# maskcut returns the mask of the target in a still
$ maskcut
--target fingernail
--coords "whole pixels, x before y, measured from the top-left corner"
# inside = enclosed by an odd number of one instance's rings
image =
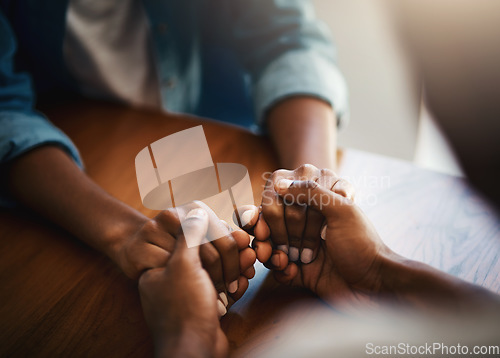
[[[229,284],[228,291],[231,293],[235,293],[237,291],[238,287],[238,280],[236,280],[234,281]]]
[[[280,255],[278,254],[274,254],[271,258],[271,260],[272,264],[276,267],[280,267]]]
[[[279,245],[278,244],[277,249],[285,253],[286,254],[288,254],[289,250],[288,249],[288,245]]]
[[[222,317],[223,316],[227,313],[227,310],[224,304],[224,303],[219,300],[217,300],[217,307],[219,315],[220,316]]]
[[[301,259],[302,263],[307,264],[311,262],[313,257],[313,252],[311,249],[307,248],[305,248],[304,250],[303,248],[301,255]]]
[[[290,247],[289,254],[289,259],[292,261],[297,261],[299,257],[299,249],[295,247]]]
[[[242,213],[240,217],[241,223],[241,224],[243,227],[245,226],[252,220],[256,213],[256,210],[254,209],[248,209]]]
[[[220,292],[219,295],[220,299],[223,303],[226,308],[228,304],[228,302],[227,295],[223,292]]]
[[[206,216],[207,215],[206,211],[200,208],[196,208],[188,212],[187,216],[186,214],[186,219],[191,218],[201,218]]]
[[[226,221],[221,219],[220,221],[225,225],[229,232],[233,232],[234,231],[233,229]]]
[[[288,179],[281,179],[276,183],[275,188],[278,191],[282,191],[287,189],[292,185],[293,181]]]
[[[326,230],[327,226],[325,224],[322,228],[320,236],[323,240],[326,240]]]

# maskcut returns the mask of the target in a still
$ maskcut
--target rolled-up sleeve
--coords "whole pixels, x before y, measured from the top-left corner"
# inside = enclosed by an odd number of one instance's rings
[[[349,114],[347,88],[342,74],[331,60],[320,55],[311,50],[296,50],[287,53],[274,60],[263,72],[254,88],[254,102],[257,119],[261,125],[265,117],[265,113],[276,103],[288,97],[300,95],[305,95],[318,98],[328,103],[335,109],[339,128],[344,126],[348,123]]]
[[[0,128],[2,128],[0,136],[0,163],[3,164],[17,157],[30,150],[43,145],[51,144],[59,147],[69,154],[74,161],[82,168],[82,163],[78,151],[70,139],[62,132],[41,115],[35,112],[24,112],[20,111],[0,110]]]
[[[33,92],[30,78],[27,74],[15,72],[13,62],[16,46],[15,37],[4,14],[0,11],[0,169],[0,176],[6,175],[6,163],[34,148],[47,144],[58,146],[70,155],[77,164],[82,168],[82,163],[77,149],[68,137],[41,114],[33,109]],[[0,205],[4,206],[12,203],[4,188],[0,188]]]
[[[348,93],[345,81],[336,64],[336,53],[328,27],[316,17],[312,3],[307,0],[219,0],[219,4],[225,3],[227,10],[219,6],[217,23],[219,27],[224,26],[229,45],[235,52],[242,66],[249,73],[256,118],[259,124],[263,123],[267,111],[280,100],[297,95],[306,95],[316,97],[329,103],[336,111],[339,126],[345,126],[349,117]]]
[[[13,61],[16,48],[16,43],[14,35],[4,14],[0,10],[0,164],[3,164],[36,147],[47,144],[57,145],[67,152],[80,167],[82,164],[78,151],[70,139],[42,115],[33,109],[34,96],[30,78],[26,73],[18,73],[14,71]]]

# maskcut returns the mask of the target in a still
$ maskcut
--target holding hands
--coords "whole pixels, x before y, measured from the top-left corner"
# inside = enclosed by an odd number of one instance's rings
[[[176,233],[175,247],[165,267],[148,270],[139,278],[139,289],[145,318],[152,333],[156,351],[156,356],[167,356],[198,357],[203,356],[220,357],[227,355],[228,343],[219,323],[219,316],[222,304],[207,271],[203,269],[200,257],[202,246],[187,247],[186,236],[200,243],[206,236],[210,224],[217,224],[205,209],[196,208],[188,212],[183,222],[182,229]]]
[[[253,244],[257,258],[273,271],[277,281],[309,289],[330,304],[356,306],[367,301],[376,302],[383,295],[405,304],[409,303],[418,307],[467,309],[486,303],[498,305],[498,298],[489,292],[451,277],[428,266],[399,256],[393,252],[382,242],[373,226],[352,200],[352,187],[329,170],[319,170],[312,166],[304,166],[294,171],[276,171],[265,186],[261,210],[254,206],[238,207],[244,230],[256,236]],[[185,208],[184,234],[179,225],[172,235],[172,250],[165,267],[147,270],[140,278],[139,287],[145,317],[153,333],[158,356],[220,356],[227,354],[228,344],[217,319],[224,314],[227,305],[221,295],[230,289],[231,279],[224,279],[227,259],[221,258],[222,279],[203,269],[203,245],[187,249],[184,235],[195,236],[200,243],[214,226],[225,226],[208,207],[195,202]],[[256,257],[248,252],[249,236],[239,230],[231,235],[235,241],[239,260],[238,287],[234,293],[229,291],[232,299],[238,299],[248,288],[248,278],[254,274],[253,263]],[[224,245],[225,238],[207,244]]]
[[[331,302],[346,297],[361,299],[367,294],[380,291],[381,274],[385,259],[397,257],[382,242],[372,225],[361,211],[352,201],[353,190],[349,183],[337,177],[332,171],[324,169],[320,170],[311,165],[305,165],[292,172],[281,170],[274,173],[267,182],[260,212],[258,208],[249,206],[240,208],[240,212],[252,212],[252,218],[243,229],[254,234],[256,239],[253,243],[258,259],[274,271],[274,275],[277,281],[305,287]]]
[[[207,272],[223,305],[218,305],[219,315],[225,314],[227,306],[240,298],[248,287],[248,281],[256,274],[253,265],[256,259],[254,251],[249,247],[250,239],[249,235],[242,230],[231,231],[228,225],[221,221],[209,207],[200,202],[194,202],[177,209],[185,216],[188,211],[199,208],[206,211],[209,218],[209,230],[218,234],[219,239],[200,245],[199,254],[202,266]],[[142,273],[148,270],[165,267],[170,260],[176,247],[177,238],[181,229],[181,220],[176,209],[169,209],[162,212],[152,219],[146,221],[132,234],[123,238],[115,247],[110,255],[127,276],[136,280]]]

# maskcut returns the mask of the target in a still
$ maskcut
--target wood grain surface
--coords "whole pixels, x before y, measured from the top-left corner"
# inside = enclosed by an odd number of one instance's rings
[[[59,228],[27,212],[17,209],[2,209],[0,216],[0,357],[40,356],[45,357],[143,357],[152,356],[152,343],[142,315],[136,284],[128,279],[104,257]],[[451,273],[499,292],[500,288],[499,276],[500,228],[494,214],[463,180],[421,170],[409,164],[346,149],[341,165],[341,173],[353,181],[358,191],[358,200],[390,246],[408,257],[422,260]],[[137,186],[134,163],[135,155],[149,143],[181,130],[203,124],[214,162],[239,163],[245,165],[249,171],[256,203],[258,203],[264,182],[263,173],[277,169],[276,157],[268,140],[236,127],[194,117],[132,109],[112,104],[81,100],[61,105],[47,105],[43,108],[53,122],[69,135],[81,152],[88,175],[112,195],[151,217],[157,213],[142,206]],[[289,307],[301,304],[303,315],[324,304],[308,292],[276,284],[265,268],[259,263],[256,268],[257,273],[244,297],[232,307],[221,323],[228,337],[232,351],[242,347],[254,354],[259,352],[259,346],[271,343],[279,344],[279,326],[300,324],[300,314],[292,320],[285,320],[283,314]]]

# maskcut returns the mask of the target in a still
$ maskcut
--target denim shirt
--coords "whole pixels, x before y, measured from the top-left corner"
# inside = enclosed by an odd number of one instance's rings
[[[344,80],[335,64],[335,52],[326,26],[316,19],[312,5],[306,0],[142,0],[150,24],[163,107],[169,111],[190,113],[247,125],[251,122],[262,126],[267,109],[283,98],[296,95],[309,95],[325,100],[333,106],[341,124],[347,121],[348,113],[347,91]],[[81,160],[77,150],[68,137],[54,126],[40,113],[34,109],[34,94],[46,91],[79,88],[65,66],[62,49],[66,23],[67,0],[0,0],[0,165],[39,145],[52,144],[61,147],[81,166]]]

